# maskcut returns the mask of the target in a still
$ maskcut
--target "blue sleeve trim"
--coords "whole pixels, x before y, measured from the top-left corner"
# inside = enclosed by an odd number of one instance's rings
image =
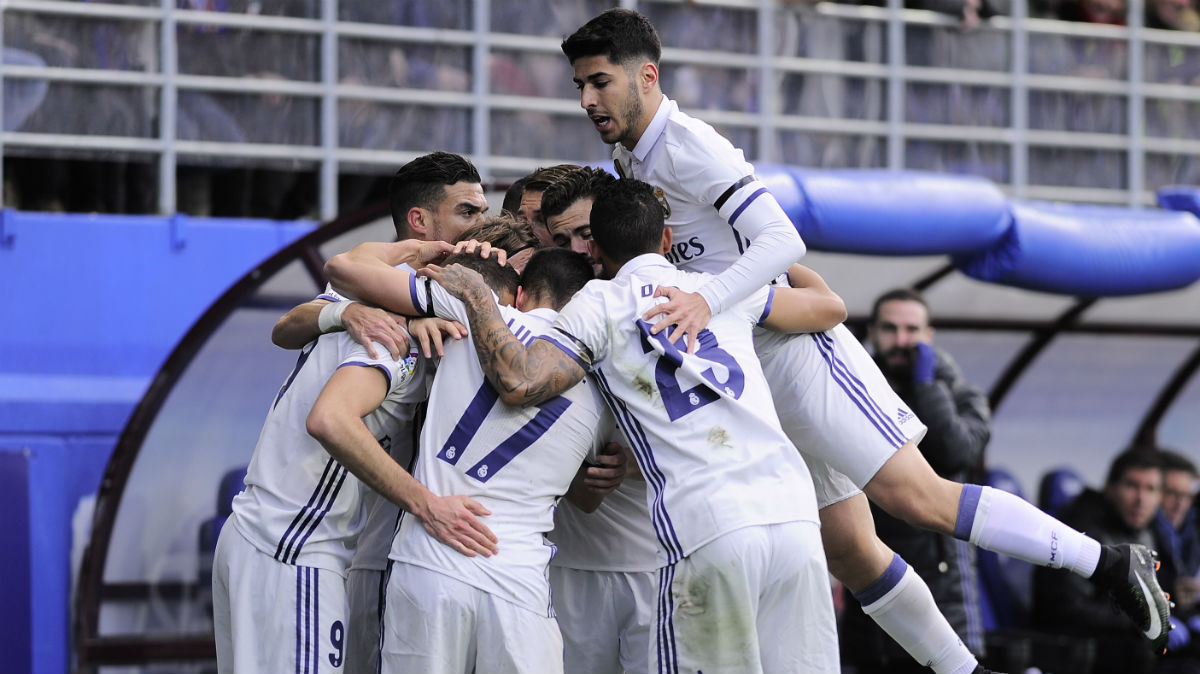
[[[767,193],[767,189],[765,187],[761,187],[748,197],[734,212],[728,221],[730,226],[732,227],[740,216],[750,204],[762,195]]]
[[[349,366],[374,367],[382,371],[387,379],[389,388],[391,386],[392,376],[391,371],[381,364],[359,361],[347,361],[338,366],[338,369]]]
[[[757,322],[757,325],[762,326],[770,313],[772,307],[774,296],[776,290],[774,286],[768,286],[768,297],[763,310]]]

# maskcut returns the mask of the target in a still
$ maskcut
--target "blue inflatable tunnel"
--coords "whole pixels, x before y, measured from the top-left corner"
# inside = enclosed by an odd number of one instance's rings
[[[1161,187],[1157,192],[1157,200],[1160,207],[1167,210],[1189,212],[1200,218],[1200,187],[1179,185]]]
[[[1013,226],[1003,238],[986,250],[954,256],[954,263],[961,272],[976,279],[1039,291],[1088,297],[1131,295],[1171,290],[1186,286],[1200,279],[1200,221],[1191,213],[1042,203],[1012,204]]]
[[[880,170],[809,170],[777,165],[759,166],[757,175],[767,186],[793,222],[809,248],[825,251],[894,256],[967,253],[989,247],[999,240],[1011,226],[1008,200],[995,184],[984,178],[908,171],[892,172]]]

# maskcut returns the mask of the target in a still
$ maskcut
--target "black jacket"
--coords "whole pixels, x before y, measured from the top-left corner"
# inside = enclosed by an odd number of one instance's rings
[[[1129,618],[1117,610],[1107,594],[1079,575],[1065,570],[1040,567],[1034,569],[1033,588],[1033,627],[1049,632],[1095,639],[1096,647],[1095,665],[1092,671],[1097,673],[1136,674],[1152,670],[1155,659],[1148,642]],[[1151,529],[1131,530],[1101,492],[1088,488],[1061,511],[1058,519],[1104,544],[1138,543],[1153,547],[1154,541]]]

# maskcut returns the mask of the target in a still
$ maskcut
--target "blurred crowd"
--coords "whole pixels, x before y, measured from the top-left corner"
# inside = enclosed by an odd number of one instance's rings
[[[338,84],[413,91],[411,100],[375,101],[347,94],[338,101],[338,147],[369,150],[474,152],[472,109],[420,96],[422,90],[460,96],[472,92],[473,44],[442,40],[402,42],[344,36],[338,40]],[[102,152],[80,147],[45,149],[12,144],[5,147],[5,204],[27,210],[140,213],[156,211],[157,161],[146,151]],[[9,77],[4,82],[3,130],[29,133],[93,135],[152,140],[160,137],[159,89],[141,84],[90,84]],[[314,160],[241,158],[214,152],[178,154],[177,197],[179,210],[190,214],[282,218],[315,216],[318,168]],[[19,11],[4,14],[5,66],[44,66],[154,73],[162,70],[156,23]],[[320,100],[311,94],[213,91],[185,86],[179,88],[174,135],[180,141],[320,146]],[[320,82],[320,35],[190,22],[177,27],[177,70],[179,74],[307,84]],[[989,17],[1011,13],[1011,0],[905,0],[905,7],[951,15],[958,27],[909,24],[904,55],[906,64],[1003,72],[1013,67],[1007,34],[985,28]],[[835,17],[810,0],[784,0],[776,17],[776,52],[783,56],[864,63],[887,63],[884,25]],[[608,151],[588,135],[586,118],[496,107],[489,112],[488,139],[492,156],[602,161]],[[776,113],[878,122],[887,119],[887,82],[865,77],[796,71],[777,75]],[[641,3],[671,48],[758,54],[758,19],[754,9],[681,3]],[[1012,125],[1009,89],[999,86],[908,82],[904,94],[904,120],[916,123],[1005,127]],[[754,68],[667,62],[661,78],[683,109],[761,113],[758,71]],[[1131,132],[1126,98],[1117,92],[1030,90],[1028,129],[1125,135]],[[1126,43],[1118,39],[1035,34],[1029,40],[1028,73],[1126,80],[1130,63]],[[570,100],[575,96],[566,62],[556,53],[491,48],[487,89],[494,95]],[[1127,160],[1119,148],[1030,148],[1030,183],[1126,190]],[[831,168],[876,168],[886,165],[886,139],[853,133],[777,130],[777,162]],[[1002,182],[1012,180],[1008,146],[995,143],[909,139],[904,152],[908,168],[981,175]],[[466,0],[438,2],[341,2],[338,20],[357,23],[471,31],[474,4]],[[557,38],[609,3],[496,0],[489,7],[492,32]],[[1143,79],[1158,84],[1200,85],[1200,46],[1147,43]],[[1030,17],[1124,25],[1128,17],[1127,0],[1035,0],[1027,6]],[[178,8],[232,14],[319,18],[320,3],[310,0],[177,0]],[[1149,137],[1200,139],[1200,103],[1149,99],[1144,114]],[[1197,0],[1145,0],[1142,23],[1152,29],[1200,31]],[[342,164],[339,194],[343,210],[383,194],[382,167]],[[1200,183],[1196,159],[1183,154],[1146,155],[1146,184]],[[725,125],[721,129],[738,147],[755,148],[762,142],[754,128]]]

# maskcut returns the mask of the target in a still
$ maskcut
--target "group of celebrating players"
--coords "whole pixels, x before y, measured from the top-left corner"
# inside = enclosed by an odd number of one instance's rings
[[[280,319],[272,338],[301,354],[273,402],[240,493],[218,542],[213,575],[214,623],[220,672],[751,672],[828,674],[840,670],[830,572],[851,590],[866,612],[919,662],[942,674],[985,671],[943,618],[923,581],[876,537],[867,498],[902,519],[1032,563],[1073,571],[1105,587],[1151,640],[1165,642],[1170,604],[1156,581],[1154,554],[1142,546],[1104,546],[1004,491],[941,479],[915,447],[926,428],[890,388],[863,347],[843,325],[845,305],[817,274],[795,263],[806,251],[794,227],[738,149],[706,124],[683,113],[659,88],[660,41],[650,21],[632,10],[612,9],[594,18],[562,42],[586,113],[612,152],[619,179],[595,168],[561,166],[533,173],[508,215],[489,219],[478,172],[464,158],[438,151],[400,168],[389,190],[398,242],[363,244],[328,261],[331,289]]]

